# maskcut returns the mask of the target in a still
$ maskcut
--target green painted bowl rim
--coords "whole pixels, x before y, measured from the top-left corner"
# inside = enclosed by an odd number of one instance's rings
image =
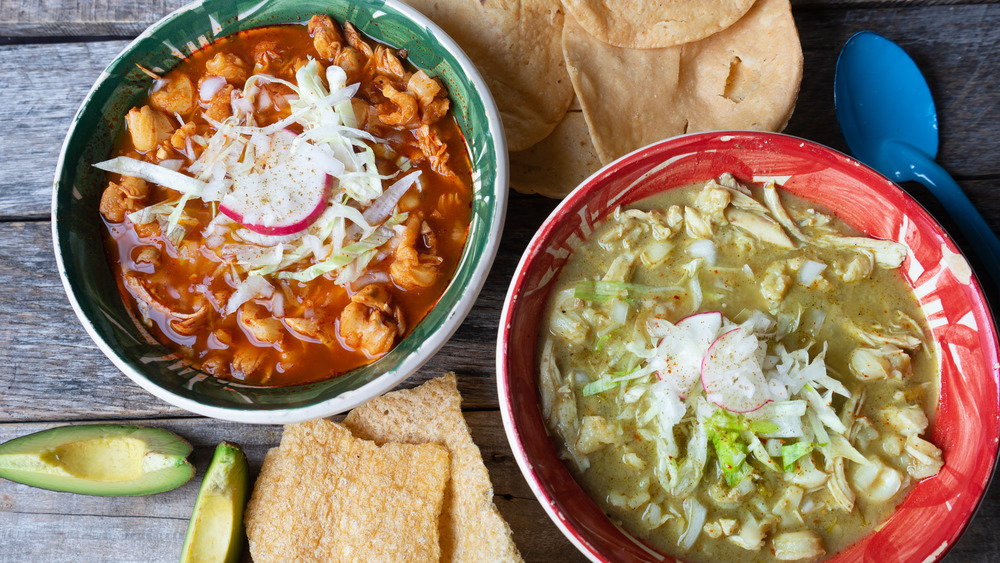
[[[389,14],[407,19],[407,29],[415,34],[421,30],[435,39],[456,65],[457,76],[468,81],[485,118],[477,138],[484,146],[476,152],[470,142],[470,131],[463,126],[473,164],[474,204],[474,208],[469,238],[454,277],[437,304],[412,333],[387,355],[372,363],[334,379],[298,387],[262,388],[233,384],[220,386],[225,389],[235,388],[233,396],[244,396],[246,392],[320,387],[362,372],[366,374],[349,380],[352,387],[320,400],[303,400],[291,406],[275,403],[242,405],[235,402],[220,406],[210,397],[197,395],[190,383],[187,390],[167,388],[148,376],[134,359],[125,358],[89,315],[98,313],[84,307],[80,279],[71,279],[66,266],[73,259],[69,247],[69,230],[59,216],[68,212],[60,202],[60,196],[81,198],[74,181],[78,175],[69,169],[67,160],[73,142],[92,139],[92,132],[79,132],[82,117],[87,113],[97,111],[99,91],[113,78],[111,70],[127,63],[140,44],[158,32],[169,29],[182,16],[210,5],[232,5],[225,0],[198,0],[172,12],[140,34],[111,62],[91,89],[75,115],[61,149],[55,172],[52,201],[52,231],[57,267],[70,303],[85,330],[114,365],[139,386],[168,403],[200,415],[245,423],[280,424],[320,418],[347,411],[393,388],[414,373],[450,339],[472,308],[484,284],[497,252],[506,212],[508,169],[506,142],[499,112],[486,84],[471,60],[447,34],[422,14],[396,0],[334,0],[325,4],[284,0],[267,0],[257,3],[247,2],[252,11],[283,3],[286,10],[303,10],[302,5],[315,5],[314,13],[332,13],[334,4],[350,7],[345,9],[368,9],[373,19]],[[484,181],[481,166],[495,168],[492,182]],[[358,27],[369,36],[380,40],[377,23],[372,28]],[[488,161],[481,165],[476,156],[480,153]],[[120,76],[113,88],[123,88]],[[289,23],[300,20],[286,20],[269,23]]]

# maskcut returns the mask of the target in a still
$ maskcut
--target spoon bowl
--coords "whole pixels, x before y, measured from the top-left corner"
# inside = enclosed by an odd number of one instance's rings
[[[845,45],[837,62],[835,84],[835,103],[843,134],[851,151],[857,155],[879,154],[882,150],[879,144],[887,140],[904,140],[931,158],[935,158],[938,150],[938,126],[936,110],[927,82],[914,62],[903,49],[888,39],[869,31],[856,33]]]
[[[888,39],[869,31],[862,31],[850,38],[841,52],[836,65],[834,94],[837,117],[847,145],[857,158],[897,182],[916,181],[925,185],[940,202],[955,222],[995,282],[1000,284],[1000,241],[952,177],[934,161],[938,150],[938,123],[936,109],[927,83],[917,66],[904,50]]]

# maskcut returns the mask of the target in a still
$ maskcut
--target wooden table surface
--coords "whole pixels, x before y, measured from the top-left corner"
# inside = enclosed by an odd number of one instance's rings
[[[70,307],[57,274],[50,235],[50,194],[57,155],[72,115],[103,68],[140,31],[187,0],[128,2],[117,0],[0,0],[0,441],[65,423],[111,421],[161,426],[177,432],[195,444],[196,479],[169,493],[137,498],[102,498],[44,491],[0,480],[0,561],[176,561],[201,477],[215,445],[223,438],[243,444],[255,474],[267,449],[277,444],[282,428],[228,423],[197,417],[152,397],[120,373],[85,334]],[[940,163],[951,172],[995,230],[1000,228],[1000,134],[1000,5],[993,1],[913,0],[794,0],[793,7],[805,55],[805,71],[797,108],[786,132],[847,151],[835,119],[832,91],[835,61],[841,45],[855,32],[869,28],[904,46],[925,73],[936,100],[941,133]],[[497,405],[494,347],[501,305],[515,265],[532,234],[555,205],[544,198],[512,194],[498,257],[476,306],[454,337],[406,386],[414,386],[449,369],[459,373],[466,415],[494,482],[497,506],[513,527],[515,540],[527,561],[574,561],[583,559],[546,516],[519,472],[505,438]],[[1000,561],[1000,486],[994,485],[964,535],[944,560],[949,563]],[[906,186],[954,235],[968,255],[973,253],[922,186]],[[994,298],[993,282],[982,276]]]

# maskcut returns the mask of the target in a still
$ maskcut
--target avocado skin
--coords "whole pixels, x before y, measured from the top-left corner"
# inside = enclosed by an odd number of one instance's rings
[[[199,532],[197,528],[198,513],[208,495],[230,494],[232,510],[232,525],[226,553],[222,562],[227,563],[235,563],[239,561],[244,543],[245,534],[243,520],[243,515],[249,492],[249,470],[246,456],[239,445],[224,440],[217,447],[199,490],[186,534],[181,554],[180,563],[199,563],[205,560],[195,555],[193,546],[196,536]]]
[[[160,493],[180,487],[194,476],[194,468],[186,458],[192,452],[192,445],[179,436],[165,429],[127,425],[100,424],[96,425],[77,425],[57,427],[16,438],[0,445],[0,478],[43,489],[97,496],[136,496]],[[78,442],[93,440],[113,440],[118,439],[135,439],[145,444],[145,454],[155,454],[162,458],[159,470],[143,472],[135,480],[103,481],[60,474],[52,461],[52,452],[57,448]]]

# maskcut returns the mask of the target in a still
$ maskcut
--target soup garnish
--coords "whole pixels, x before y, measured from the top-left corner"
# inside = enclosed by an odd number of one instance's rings
[[[123,293],[158,339],[208,374],[255,384],[290,385],[336,376],[384,355],[422,319],[442,294],[458,264],[468,231],[472,193],[468,154],[442,83],[405,62],[406,53],[365,39],[349,22],[342,26],[319,14],[304,25],[281,25],[250,30],[210,44],[155,81],[146,99],[126,114],[126,129],[111,160],[94,165],[111,173],[99,207],[108,229],[107,248]]]
[[[941,450],[924,439],[938,394],[937,364],[916,299],[898,271],[908,249],[899,243],[864,237],[836,218],[768,184],[750,189],[728,175],[701,185],[680,188],[614,211],[568,259],[552,291],[540,339],[539,380],[544,418],[570,468],[588,494],[622,527],[661,551],[692,561],[815,560],[842,550],[885,520],[915,481],[935,475],[943,465]]]

